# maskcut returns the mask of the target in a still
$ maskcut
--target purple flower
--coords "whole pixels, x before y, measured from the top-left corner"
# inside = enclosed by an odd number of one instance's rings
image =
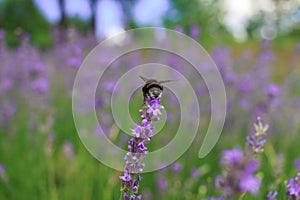
[[[294,164],[298,172],[299,171],[300,173],[300,158],[298,158],[294,160]]]
[[[246,142],[252,149],[254,153],[259,153],[264,151],[264,147],[263,149],[265,142],[266,144],[266,140],[265,138],[261,136],[251,135],[246,138]]]
[[[171,169],[173,169],[171,170],[175,173],[179,173],[182,169],[183,168],[181,164],[177,162],[173,164]]]
[[[250,148],[251,148],[254,153],[260,153],[264,151],[264,146],[266,142],[266,133],[269,127],[269,125],[267,124],[263,124],[261,118],[259,117],[257,118],[257,122],[258,123],[254,124],[255,132],[251,135],[246,138],[246,142]]]
[[[253,78],[251,75],[247,74],[242,74],[244,75],[241,75],[239,83],[238,88],[241,93],[248,93],[254,89]]]
[[[64,142],[63,147],[63,152],[65,156],[68,160],[73,160],[74,158],[74,153],[75,155],[74,151],[74,147],[72,143],[68,141],[66,142]]]
[[[238,149],[233,149],[231,150],[226,150],[222,152],[222,158],[221,163],[222,167],[227,168],[229,168],[240,165],[244,158],[244,152],[242,150]]]
[[[150,99],[152,100],[148,101],[149,105],[148,103],[147,111],[146,111],[150,118],[154,121],[160,120],[159,119],[159,117],[157,116],[161,115],[161,111],[163,108],[163,106],[161,104],[161,100],[159,99]]]
[[[279,96],[280,92],[280,88],[276,85],[275,84],[271,84],[267,86],[264,91],[265,95],[270,98],[274,98],[278,96]]]
[[[241,180],[239,184],[240,190],[244,192],[248,192],[252,194],[252,195],[256,195],[258,194],[261,182],[260,179],[259,179],[256,177],[255,176],[246,174],[246,175],[241,177]]]
[[[0,42],[5,38],[5,34],[6,34],[4,30],[2,29],[0,29]]]
[[[300,43],[298,43],[296,47],[296,49],[299,53],[300,51]]]
[[[125,172],[123,176],[120,176],[120,179],[125,182],[128,182],[132,180],[132,179],[129,173]]]
[[[245,165],[244,169],[244,173],[247,174],[251,174],[255,172],[259,169],[259,162],[258,162],[255,160],[251,160]]]
[[[286,185],[286,188],[288,188],[288,193],[287,191],[288,196],[293,197],[300,197],[300,190],[299,179],[297,179],[298,177],[294,178],[292,178],[288,181],[290,182]]]
[[[269,192],[267,195],[267,200],[276,200],[276,195],[277,197],[278,193],[277,191],[273,192]]]
[[[184,31],[182,27],[183,26],[176,26],[174,30],[180,32],[180,33],[184,33]]]
[[[223,151],[221,161],[221,165],[226,171],[226,176],[222,177],[223,176],[217,176],[215,180],[216,186],[217,188],[221,189],[224,196],[232,198],[242,193],[248,192],[253,195],[257,195],[260,187],[260,180],[254,174],[257,170],[260,164],[255,160],[248,157],[242,150],[238,149],[233,149],[231,150],[227,150]]]
[[[134,137],[129,140],[128,144],[128,148],[129,152],[125,155],[124,159],[126,162],[124,169],[124,175],[119,177],[122,182],[121,190],[123,193],[123,200],[139,200],[143,197],[140,195],[135,195],[138,193],[139,183],[141,179],[140,173],[142,173],[145,165],[142,161],[143,159],[148,153],[146,145],[149,143],[153,135],[153,127],[151,124],[153,121],[159,119],[158,117],[161,113],[160,109],[163,109],[160,99],[155,99],[147,98],[144,103],[144,109],[139,110],[142,120],[141,124],[135,124],[135,128],[131,130]]]
[[[261,47],[265,49],[270,47],[271,43],[271,40],[263,39],[260,44],[261,44]]]
[[[0,165],[0,176],[5,173],[5,169],[3,165],[1,163]]]
[[[49,87],[49,83],[46,79],[42,78],[41,78],[34,80],[31,84],[31,86],[32,90],[36,92],[37,93],[41,94],[45,94],[48,91]]]
[[[4,165],[0,164],[0,180],[2,180],[7,181],[7,177],[6,172]]]
[[[161,194],[164,193],[168,186],[168,182],[167,179],[162,176],[160,176],[159,178],[158,176],[157,184],[158,190]]]
[[[191,175],[194,179],[198,179],[199,178],[201,174],[200,175],[200,170],[197,168],[193,168],[191,171]]]
[[[190,29],[190,36],[195,39],[198,39],[200,36],[201,32],[200,28],[196,25],[193,25]]]
[[[137,124],[135,124],[135,129],[132,129],[132,134],[136,136],[135,137],[139,138],[143,132],[143,127],[141,125]]]

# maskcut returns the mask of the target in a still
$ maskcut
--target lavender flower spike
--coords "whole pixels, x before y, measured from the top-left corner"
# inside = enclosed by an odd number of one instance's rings
[[[300,172],[298,172],[296,177],[295,178],[291,178],[286,186],[287,189],[288,187],[288,190],[287,195],[289,196],[289,200],[300,200]]]
[[[161,104],[161,98],[153,98],[149,97],[145,100],[143,108],[139,112],[141,116],[142,120],[141,124],[136,124],[134,129],[132,129],[132,134],[135,136],[129,140],[128,151],[129,151],[124,158],[126,162],[124,169],[124,175],[119,177],[122,182],[121,190],[122,196],[124,200],[141,200],[143,195],[138,195],[139,183],[142,180],[140,175],[143,171],[145,165],[142,161],[143,159],[148,153],[146,145],[150,142],[153,135],[153,129],[152,122],[159,120],[159,115],[161,115],[161,110],[164,108]]]
[[[264,146],[266,142],[266,133],[269,127],[269,125],[267,124],[263,124],[261,118],[259,117],[257,118],[257,122],[258,123],[254,124],[255,132],[251,135],[246,138],[246,142],[250,148],[251,148],[254,153],[259,153],[264,151]]]

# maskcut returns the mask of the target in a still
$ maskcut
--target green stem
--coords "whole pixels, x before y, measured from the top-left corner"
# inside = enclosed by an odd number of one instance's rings
[[[122,190],[120,196],[119,200],[122,200],[123,198],[123,194]]]

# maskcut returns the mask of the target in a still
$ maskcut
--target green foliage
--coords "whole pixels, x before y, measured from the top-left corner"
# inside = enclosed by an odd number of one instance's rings
[[[231,37],[229,33],[224,26],[220,20],[224,14],[221,10],[220,4],[219,0],[207,1],[209,0],[191,0],[187,1],[183,0],[171,0],[171,8],[167,13],[165,17],[164,23],[167,28],[171,28],[173,29],[178,25],[182,26],[185,32],[185,33],[189,33],[189,29],[194,25],[200,27],[201,31],[201,41],[207,44],[211,44],[216,38],[218,36],[222,35],[222,38],[229,38]]]
[[[35,6],[32,0],[5,0],[0,3],[0,28],[5,29],[7,34],[7,44],[11,47],[16,47],[19,43],[20,37],[25,33],[31,35],[31,43],[42,48],[48,47],[51,43],[51,39],[49,29],[50,31],[50,26],[47,21]]]
[[[87,33],[91,28],[91,24],[87,21],[85,21],[81,19],[79,18],[81,17],[76,16],[74,16],[76,17],[68,18],[66,22],[68,27],[77,27],[75,28],[79,30],[79,31],[83,33]]]

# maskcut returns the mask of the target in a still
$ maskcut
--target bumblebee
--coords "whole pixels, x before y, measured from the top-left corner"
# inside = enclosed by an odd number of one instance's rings
[[[154,79],[148,79],[144,77],[140,76],[140,77],[145,83],[145,84],[142,89],[144,100],[145,103],[147,101],[145,100],[149,97],[153,99],[156,99],[161,98],[163,90],[163,85],[161,84],[165,83],[173,81],[174,80],[168,80],[158,81]]]

